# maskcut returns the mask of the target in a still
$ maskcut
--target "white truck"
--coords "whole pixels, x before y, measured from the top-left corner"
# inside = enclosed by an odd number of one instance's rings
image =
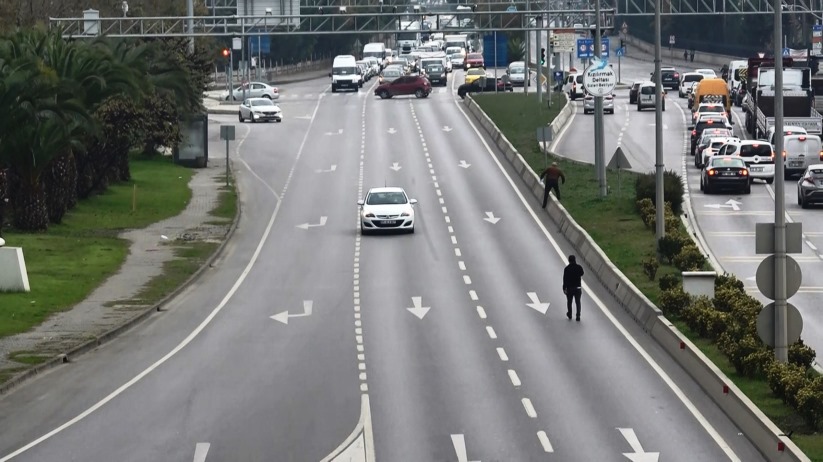
[[[817,135],[823,133],[823,116],[813,108],[813,95],[810,89],[810,68],[785,68],[784,72],[783,99],[784,108],[783,112],[785,125],[802,127],[808,134]],[[774,99],[775,93],[773,68],[759,68],[754,94],[747,94],[746,115],[747,127],[754,138],[765,138],[775,124],[775,116]]]
[[[377,59],[381,66],[381,70],[384,66],[387,55],[387,50],[385,44],[381,42],[372,42],[365,45],[363,49],[363,58],[366,59],[366,58],[373,57]]]
[[[334,94],[341,89],[351,89],[358,93],[363,81],[356,62],[356,58],[352,55],[339,55],[334,58],[332,72],[328,75],[332,78],[331,89]]]
[[[399,50],[399,55],[404,56],[409,54],[417,47],[421,45],[421,25],[419,21],[399,21],[399,29],[396,35],[396,40]]]
[[[453,47],[458,47],[464,49],[464,54],[472,50],[470,50],[468,35],[464,34],[459,34],[455,35],[445,35],[444,40],[446,49]]]

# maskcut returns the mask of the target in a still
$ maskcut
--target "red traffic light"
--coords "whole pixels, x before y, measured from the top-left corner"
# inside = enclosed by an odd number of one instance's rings
[[[231,53],[229,49],[227,48],[222,49],[222,53],[221,51],[223,57],[229,57]]]

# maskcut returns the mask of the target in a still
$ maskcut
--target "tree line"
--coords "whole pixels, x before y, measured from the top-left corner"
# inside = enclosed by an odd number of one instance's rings
[[[170,39],[146,41],[99,39],[92,41],[65,39],[59,31],[34,27],[0,35],[0,225],[10,221],[15,229],[23,231],[46,231],[50,223],[60,223],[66,213],[80,200],[105,191],[110,184],[130,180],[129,156],[134,151],[157,156],[159,147],[173,147],[181,140],[180,120],[187,114],[202,112],[202,101],[212,61],[202,53],[189,53],[186,40]]]

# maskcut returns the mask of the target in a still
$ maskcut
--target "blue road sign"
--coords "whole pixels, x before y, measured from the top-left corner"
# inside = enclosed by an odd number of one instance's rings
[[[563,80],[563,72],[561,71],[554,71],[553,74],[554,80],[559,82]]]
[[[625,48],[621,47],[615,50],[616,52],[616,56],[621,57],[625,55]]]
[[[581,39],[577,39],[577,58],[581,59],[594,57],[594,40],[590,38],[583,38]],[[605,58],[609,57],[609,39],[605,37],[601,39],[601,57]]]
[[[512,5],[511,5],[507,7],[506,12],[516,12],[518,11],[516,6]]]
[[[789,56],[790,56],[790,50],[787,46],[787,48],[783,48],[782,54],[784,57]]]

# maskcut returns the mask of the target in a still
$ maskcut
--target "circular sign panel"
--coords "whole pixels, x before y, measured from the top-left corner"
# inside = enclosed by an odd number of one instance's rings
[[[605,96],[611,93],[615,88],[617,80],[616,75],[612,67],[608,66],[604,60],[598,64],[594,64],[585,70],[583,78],[583,84],[586,91],[594,96]]]

